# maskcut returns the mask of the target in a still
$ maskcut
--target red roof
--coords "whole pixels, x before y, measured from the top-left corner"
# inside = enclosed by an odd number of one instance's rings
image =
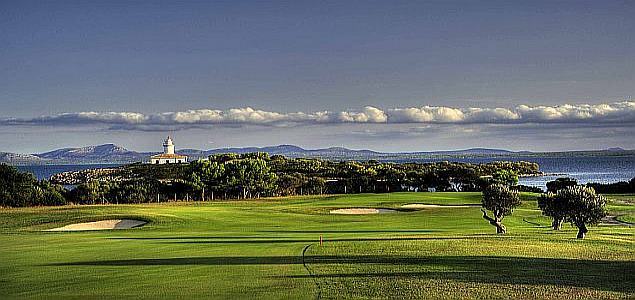
[[[184,155],[174,154],[157,154],[159,155],[154,155],[150,157],[153,159],[179,159],[186,158],[188,157]]]

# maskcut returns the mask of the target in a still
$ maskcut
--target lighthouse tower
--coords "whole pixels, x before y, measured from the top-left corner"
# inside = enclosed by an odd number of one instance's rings
[[[172,139],[168,136],[164,142],[163,144],[164,154],[174,154],[174,151],[175,147]]]

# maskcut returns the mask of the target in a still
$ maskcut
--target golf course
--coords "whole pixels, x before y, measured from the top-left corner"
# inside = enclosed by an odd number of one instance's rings
[[[402,193],[302,196],[207,202],[179,202],[148,204],[92,205],[0,209],[0,299],[43,298],[123,298],[140,299],[177,298],[330,299],[355,298],[532,299],[618,299],[634,297],[635,288],[635,195],[607,195],[609,217],[601,224],[591,227],[586,239],[576,239],[576,228],[566,223],[560,231],[551,230],[549,217],[542,216],[537,206],[535,194],[521,193],[522,204],[503,220],[508,233],[498,236],[494,227],[484,220],[480,211],[481,193],[459,192]],[[136,220],[134,228],[90,231],[46,231],[73,224],[106,220]]]

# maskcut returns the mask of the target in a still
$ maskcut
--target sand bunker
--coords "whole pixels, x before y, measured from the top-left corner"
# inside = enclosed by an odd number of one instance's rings
[[[435,208],[463,208],[474,207],[478,207],[481,205],[477,204],[473,204],[457,205],[445,205],[427,204],[423,204],[416,203],[412,204],[406,204],[401,206],[401,208],[414,209]]]
[[[141,226],[148,222],[138,220],[126,219],[116,219],[114,220],[108,220],[92,222],[80,223],[67,225],[62,227],[50,229],[45,231],[76,231],[99,230],[122,229],[128,229]]]
[[[344,209],[340,209],[332,210],[329,212],[332,214],[353,215],[375,214],[386,213],[391,213],[396,212],[396,210],[388,209],[384,209],[378,208],[380,209],[370,208],[348,208]]]

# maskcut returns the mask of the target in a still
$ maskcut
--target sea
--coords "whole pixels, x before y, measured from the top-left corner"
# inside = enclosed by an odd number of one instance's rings
[[[48,165],[14,166],[19,170],[23,172],[28,172],[33,174],[36,178],[41,179],[49,179],[53,175],[60,173],[74,171],[79,171],[87,169],[110,168],[121,166],[123,164],[81,164],[77,165]]]
[[[526,157],[520,156],[516,157],[494,158],[479,158],[425,159],[410,160],[417,162],[428,162],[447,161],[473,163],[486,163],[496,161],[524,161],[537,163],[541,171],[546,174],[542,176],[523,177],[519,178],[519,184],[538,187],[546,191],[546,183],[560,177],[568,177],[575,178],[579,184],[584,184],[592,182],[599,183],[612,183],[622,181],[628,182],[635,177],[635,156],[582,156],[560,157],[534,157],[530,156]]]
[[[628,181],[635,177],[635,156],[583,156],[561,157],[520,157],[490,158],[458,158],[397,160],[400,162],[428,162],[447,161],[473,163],[486,163],[496,161],[525,161],[538,163],[541,171],[545,173],[545,176],[523,177],[519,178],[519,183],[524,185],[533,186],[545,189],[547,181],[551,181],[559,177],[571,177],[576,179],[579,183],[583,184],[591,182],[604,183],[611,183],[621,181]],[[29,172],[33,174],[39,179],[47,179],[55,174],[68,171],[75,171],[94,168],[108,168],[120,166],[122,164],[88,164],[84,165],[48,165],[26,166],[18,166],[18,170]]]

